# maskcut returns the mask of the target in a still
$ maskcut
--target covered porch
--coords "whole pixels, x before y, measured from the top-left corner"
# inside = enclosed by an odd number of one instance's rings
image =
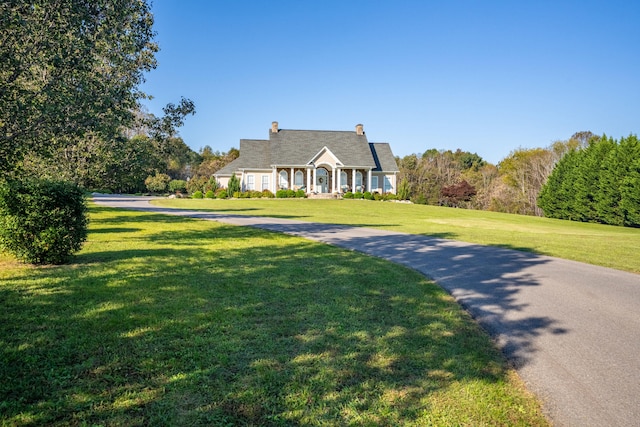
[[[371,168],[352,168],[328,164],[322,164],[318,165],[312,165],[288,167],[274,166],[272,172],[273,176],[273,180],[276,184],[275,191],[282,189],[291,189],[296,190],[303,189],[308,194],[333,194],[344,193],[349,191],[356,192],[364,192],[371,188],[372,172]]]

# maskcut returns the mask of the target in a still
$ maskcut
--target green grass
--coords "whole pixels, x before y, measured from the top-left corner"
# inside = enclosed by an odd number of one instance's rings
[[[487,336],[445,292],[414,271],[378,259],[289,236],[257,230],[183,218],[117,210],[92,206],[89,240],[70,266],[28,267],[0,254],[0,419],[3,425],[257,425],[264,426],[335,425],[374,426],[383,425],[547,425],[537,401],[528,393]]]
[[[164,199],[153,201],[154,204],[167,207],[202,210],[243,215],[269,216],[309,221],[371,227],[441,237],[469,242],[510,248],[557,257],[633,272],[640,274],[640,229],[627,228],[518,215],[431,206],[357,200],[260,199],[216,200]]]

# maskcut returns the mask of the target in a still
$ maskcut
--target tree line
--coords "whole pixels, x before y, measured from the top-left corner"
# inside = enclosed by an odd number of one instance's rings
[[[617,141],[605,135],[599,137],[588,131],[574,133],[569,139],[556,141],[544,148],[519,148],[513,151],[496,165],[488,163],[475,153],[460,151],[430,149],[421,154],[413,154],[396,158],[400,171],[398,192],[401,197],[418,203],[566,219],[636,227],[640,225],[640,147],[635,134]]]
[[[547,217],[624,226],[640,227],[640,144],[636,135],[631,135],[618,141],[605,135],[591,139],[585,148],[572,150],[560,159],[540,193],[539,204]]]

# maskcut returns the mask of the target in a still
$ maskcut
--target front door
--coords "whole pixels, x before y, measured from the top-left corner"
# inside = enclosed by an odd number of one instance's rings
[[[316,191],[320,193],[327,193],[329,186],[329,180],[328,171],[323,168],[318,168],[316,171]]]

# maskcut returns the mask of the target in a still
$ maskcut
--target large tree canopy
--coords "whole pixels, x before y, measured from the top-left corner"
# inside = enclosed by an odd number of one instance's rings
[[[0,121],[0,175],[13,170],[28,153],[43,154],[54,148],[59,148],[89,133],[108,138],[117,136],[125,127],[130,126],[140,98],[144,96],[137,88],[144,81],[144,72],[156,67],[154,55],[157,49],[152,28],[153,18],[146,0],[3,0],[0,4]]]

